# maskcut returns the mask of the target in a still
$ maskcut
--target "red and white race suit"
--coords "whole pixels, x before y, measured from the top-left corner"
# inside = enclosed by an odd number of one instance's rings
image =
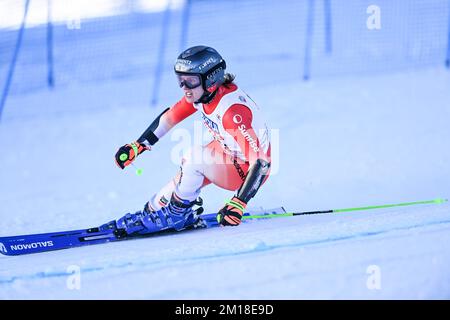
[[[212,140],[204,146],[193,146],[183,157],[180,172],[164,187],[158,193],[154,195],[149,203],[152,209],[157,210],[167,204],[173,191],[181,198],[192,201],[197,198],[200,193],[201,188],[212,183],[222,188],[233,191],[238,190],[242,185],[250,166],[259,158],[269,162],[271,149],[269,131],[259,107],[248,95],[235,84],[231,83],[227,85],[222,85],[210,103],[206,104],[198,103],[192,104],[187,102],[185,96],[161,116],[158,127],[153,131],[157,138],[164,136],[171,128],[191,115],[199,111],[201,115],[203,123],[211,134]]]

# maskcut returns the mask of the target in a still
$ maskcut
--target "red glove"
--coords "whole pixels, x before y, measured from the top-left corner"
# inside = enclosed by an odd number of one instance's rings
[[[221,225],[226,226],[238,226],[241,222],[242,217],[247,204],[235,196],[217,213],[217,220]]]
[[[116,153],[115,158],[116,164],[122,169],[129,165],[134,161],[137,156],[146,150],[150,150],[146,146],[136,141],[130,144],[127,144],[119,148],[119,149]]]

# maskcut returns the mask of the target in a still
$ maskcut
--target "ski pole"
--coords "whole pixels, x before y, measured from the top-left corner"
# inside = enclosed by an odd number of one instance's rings
[[[133,163],[130,164],[136,169],[135,173],[137,173],[135,174],[139,176],[143,174],[143,169],[141,168],[139,168]]]
[[[142,175],[143,171],[143,169],[142,168],[138,168],[132,161],[131,164],[136,170],[135,172],[138,176]],[[126,153],[122,153],[121,155],[120,153],[119,159],[122,161],[126,161],[128,159],[128,155]],[[137,154],[137,148],[136,150],[132,149],[136,152],[134,153]]]
[[[279,214],[253,215],[244,215],[241,219],[249,219],[268,218],[287,217],[291,216],[308,215],[318,214],[335,213],[343,212],[360,211],[366,210],[388,208],[392,207],[409,206],[423,204],[440,204],[445,203],[449,199],[437,198],[436,199],[423,201],[408,202],[393,204],[378,205],[372,206],[358,207],[338,209],[323,210],[317,211],[292,212],[288,212]]]

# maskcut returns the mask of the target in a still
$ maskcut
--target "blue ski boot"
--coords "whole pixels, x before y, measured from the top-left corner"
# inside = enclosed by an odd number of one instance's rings
[[[200,220],[199,215],[203,212],[203,208],[201,206],[203,204],[203,200],[200,198],[191,202],[191,201],[181,199],[173,192],[170,202],[167,207],[164,207],[161,209],[164,213],[169,226],[173,228],[178,231],[185,229],[196,224]],[[200,206],[200,207],[195,210],[191,209],[195,205]]]
[[[180,199],[173,193],[170,203],[166,206],[157,211],[150,210],[147,203],[142,211],[139,211],[133,214],[128,213],[116,221],[117,230],[117,234],[122,236],[131,235],[142,235],[167,230],[174,229],[178,231],[191,227],[195,227],[200,220],[199,216],[203,211],[201,198],[192,202]],[[194,210],[191,208],[195,205],[201,206]]]

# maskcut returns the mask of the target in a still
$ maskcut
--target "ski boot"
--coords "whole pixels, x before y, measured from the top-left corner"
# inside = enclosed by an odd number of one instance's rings
[[[201,198],[192,202],[180,199],[173,193],[170,203],[166,206],[157,211],[149,210],[148,202],[144,207],[144,209],[133,214],[128,213],[116,221],[116,225],[117,229],[116,233],[118,236],[141,235],[167,230],[174,229],[178,231],[191,227],[200,226],[200,220],[199,216],[203,211],[202,204],[203,202]],[[195,210],[191,208],[195,205],[201,206]]]

